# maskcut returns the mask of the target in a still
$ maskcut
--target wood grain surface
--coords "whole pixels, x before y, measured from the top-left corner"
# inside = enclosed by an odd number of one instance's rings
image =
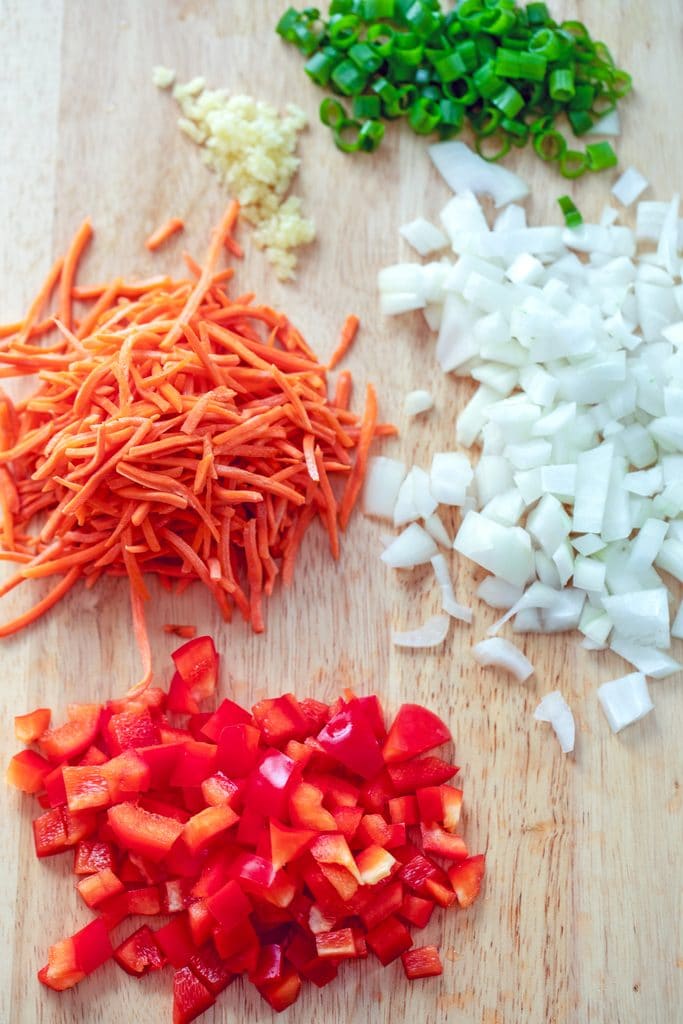
[[[405,628],[436,607],[428,573],[394,575],[379,562],[381,526],[357,516],[349,527],[339,565],[329,564],[321,531],[307,538],[293,589],[269,602],[266,635],[255,637],[239,622],[227,627],[198,587],[179,600],[155,590],[149,617],[157,676],[166,682],[172,641],[160,629],[165,621],[188,621],[213,634],[224,655],[223,690],[246,702],[288,689],[330,700],[345,684],[380,693],[390,707],[412,697],[435,707],[452,725],[467,803],[466,836],[474,850],[487,850],[489,870],[483,899],[468,912],[436,913],[423,937],[442,946],[446,967],[442,979],[406,985],[399,964],[384,970],[373,960],[343,967],[338,981],[322,991],[309,987],[284,1019],[351,1024],[409,1021],[424,1024],[679,1024],[683,1019],[682,754],[683,690],[677,677],[651,684],[657,711],[615,739],[595,700],[596,685],[628,670],[619,658],[582,652],[573,635],[523,641],[537,674],[526,686],[474,668],[468,653],[494,615],[478,605],[472,630],[456,624],[443,652],[424,655],[391,649],[390,628]],[[455,415],[471,386],[440,376],[420,317],[385,321],[377,314],[377,268],[409,253],[396,234],[399,224],[419,214],[435,216],[449,195],[428,161],[423,142],[394,126],[374,159],[338,154],[316,117],[321,95],[304,77],[299,56],[272,32],[285,0],[0,0],[0,318],[20,316],[46,269],[87,213],[97,234],[83,268],[83,279],[181,268],[182,245],[199,255],[226,200],[192,144],[177,131],[175,104],[150,83],[153,64],[172,65],[183,80],[201,73],[212,84],[281,103],[294,100],[308,111],[312,126],[301,142],[302,168],[295,188],[318,223],[319,241],[303,254],[297,285],[278,285],[260,253],[252,248],[237,273],[240,286],[288,312],[323,358],[332,351],[345,313],[360,313],[364,327],[348,363],[360,389],[369,378],[379,385],[382,414],[406,428],[384,451],[427,465],[433,451],[452,445]],[[172,1019],[169,973],[137,983],[111,964],[61,997],[47,991],[35,980],[49,944],[86,923],[89,915],[76,896],[69,858],[37,863],[31,841],[32,801],[0,786],[3,862],[0,872],[0,1024],[155,1023]],[[11,717],[35,706],[109,698],[135,682],[138,668],[124,584],[108,581],[89,596],[79,589],[23,635],[2,642],[1,744],[3,763],[14,749]],[[682,183],[683,10],[679,0],[552,0],[554,15],[582,18],[632,72],[637,90],[624,106],[621,166],[635,164],[653,183],[650,196],[667,200]],[[531,720],[539,697],[559,686],[575,709],[579,734],[575,756],[563,757],[549,728]],[[554,172],[525,151],[512,164],[532,183],[531,218],[559,218],[554,198],[567,189]],[[203,1020],[265,1022],[275,1018],[251,986],[237,983]],[[610,171],[571,188],[583,215],[598,217],[615,175]],[[186,237],[152,257],[141,245],[148,232],[171,214],[186,219]],[[402,395],[415,386],[434,389],[436,412],[410,425],[401,422]],[[457,593],[465,599],[475,583],[469,568],[457,566]],[[28,594],[3,599],[3,620],[27,605]]]

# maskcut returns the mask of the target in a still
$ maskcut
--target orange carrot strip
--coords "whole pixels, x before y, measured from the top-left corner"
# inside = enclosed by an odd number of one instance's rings
[[[360,321],[358,317],[352,314],[347,317],[342,328],[340,340],[329,361],[326,367],[330,370],[334,369],[343,358],[351,346],[357,334]]]
[[[79,228],[74,237],[64,259],[63,269],[60,282],[58,314],[59,320],[69,330],[72,324],[72,293],[73,283],[78,264],[85,248],[92,237],[93,231],[90,220],[86,218]]]
[[[80,575],[80,568],[72,568],[54,588],[40,601],[27,612],[0,626],[0,637],[5,637],[16,633],[40,617],[51,608],[74,586]]]
[[[377,417],[377,404],[376,393],[372,385],[368,383],[366,391],[366,404],[358,444],[356,460],[347,480],[339,511],[339,523],[342,530],[346,529],[352,511],[361,489],[365,473],[370,447],[374,436]]]
[[[173,217],[168,220],[148,236],[145,242],[146,248],[150,251],[154,251],[176,233],[184,229],[184,222],[179,217]]]

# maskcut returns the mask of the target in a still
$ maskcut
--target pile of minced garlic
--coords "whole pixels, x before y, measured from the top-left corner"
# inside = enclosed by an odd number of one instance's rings
[[[208,90],[204,78],[196,78],[184,84],[175,83],[175,72],[158,66],[153,73],[154,84],[161,88],[173,88],[173,95],[180,108],[179,127],[202,148],[202,159],[217,175],[225,187],[240,203],[244,217],[255,226],[254,241],[265,253],[281,280],[293,279],[297,260],[293,251],[296,247],[311,242],[315,236],[314,222],[302,215],[302,202],[298,196],[285,196],[301,161],[295,154],[298,135],[307,124],[306,116],[297,106],[288,105],[283,116],[269,104],[244,95],[230,96],[226,90]]]

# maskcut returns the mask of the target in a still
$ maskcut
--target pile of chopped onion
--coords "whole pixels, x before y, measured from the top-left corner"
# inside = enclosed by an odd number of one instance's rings
[[[670,624],[670,576],[683,583],[683,292],[679,195],[668,202],[639,202],[635,232],[616,223],[617,212],[608,206],[599,222],[571,229],[558,225],[528,226],[524,208],[510,201],[525,196],[525,185],[509,173],[450,143],[431,147],[431,157],[448,184],[459,189],[440,214],[440,228],[448,237],[453,254],[436,262],[409,262],[385,268],[378,276],[382,310],[389,315],[420,309],[436,339],[435,355],[442,371],[473,379],[479,385],[454,423],[458,450],[434,453],[429,469],[382,458],[371,464],[365,495],[366,514],[392,519],[403,530],[381,557],[400,569],[432,561],[439,549],[451,547],[492,574],[479,586],[478,597],[506,613],[491,634],[511,619],[513,633],[579,631],[588,650],[612,649],[644,676],[664,678],[682,667],[668,652],[672,636],[683,636],[683,604]],[[623,204],[631,203],[648,183],[631,168],[613,190]],[[449,536],[439,515],[441,505],[458,508],[462,518],[454,540]],[[429,232],[421,218],[402,233],[424,251]],[[487,192],[502,209],[490,226],[475,193]],[[623,724],[637,720],[650,697],[632,701],[637,715],[610,718]],[[511,668],[515,662],[497,650],[495,663]]]

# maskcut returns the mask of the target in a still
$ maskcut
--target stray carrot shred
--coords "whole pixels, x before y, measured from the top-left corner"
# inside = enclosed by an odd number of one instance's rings
[[[176,233],[184,229],[184,222],[179,217],[173,217],[168,220],[148,236],[145,242],[146,249],[154,251],[164,244],[166,241]]]
[[[357,316],[352,314],[347,317],[342,329],[340,340],[328,363],[328,370],[334,369],[346,354],[356,337],[360,322]]]
[[[185,639],[193,639],[197,633],[197,628],[193,625],[171,624],[164,624],[163,628],[165,633],[177,636],[177,637]]]
[[[311,522],[318,516],[327,530],[332,557],[339,555],[338,529],[345,529],[360,490],[372,439],[393,429],[377,422],[377,396],[370,385],[362,421],[349,410],[351,374],[340,373],[333,398],[328,397],[327,370],[284,314],[256,303],[252,292],[231,299],[226,289],[234,271],[217,268],[221,252],[241,252],[232,237],[240,206],[232,201],[213,234],[203,266],[184,254],[191,276],[176,280],[163,275],[134,283],[121,277],[89,287],[75,284],[79,261],[93,233],[89,219],[80,226],[64,258],[56,261],[24,319],[0,328],[0,378],[38,374],[35,392],[16,404],[0,390],[0,559],[16,563],[16,573],[0,586],[1,597],[29,578],[62,577],[35,606],[0,628],[0,637],[18,632],[54,605],[79,579],[90,587],[104,574],[128,578],[134,631],[144,668],[136,693],[151,680],[151,654],[145,620],[146,576],[155,575],[165,588],[180,593],[196,579],[208,587],[227,621],[236,607],[256,632],[264,631],[263,598],[271,595],[278,577],[291,584],[298,549]],[[358,318],[348,317],[332,365],[347,351],[358,329]],[[146,240],[153,249],[183,225],[174,218]],[[170,624],[164,630],[189,639],[195,627]],[[340,501],[333,490],[334,480],[346,482]],[[45,310],[52,300],[56,307],[52,316]]]

